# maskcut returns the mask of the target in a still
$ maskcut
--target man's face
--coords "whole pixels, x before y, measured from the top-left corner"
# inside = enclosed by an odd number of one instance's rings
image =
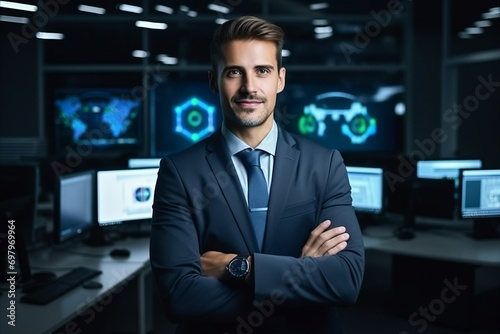
[[[285,85],[285,68],[277,69],[276,48],[273,42],[254,40],[238,40],[227,43],[222,46],[223,58],[219,64],[215,78],[213,74],[209,78],[212,90],[218,92],[225,121],[230,128],[254,127],[262,125],[271,125],[273,120],[273,114],[276,103],[277,94],[283,90]]]

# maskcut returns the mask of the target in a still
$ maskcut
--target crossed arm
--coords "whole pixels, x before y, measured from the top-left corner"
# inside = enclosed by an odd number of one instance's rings
[[[310,234],[308,239],[302,249],[300,256],[300,258],[311,257],[318,257],[328,255],[334,255],[346,248],[349,235],[346,231],[345,227],[341,226],[330,229],[327,228],[331,225],[331,220],[325,220],[316,227]],[[225,276],[225,269],[230,260],[239,254],[230,254],[214,251],[209,251],[202,254],[201,259],[202,271],[205,276],[221,279]]]

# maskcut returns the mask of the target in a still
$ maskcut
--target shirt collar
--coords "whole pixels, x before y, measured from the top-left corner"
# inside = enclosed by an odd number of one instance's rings
[[[221,130],[224,138],[226,142],[230,154],[233,155],[249,147],[249,146],[230,131],[223,122]],[[273,119],[273,124],[271,129],[266,136],[256,148],[266,152],[267,153],[274,156],[276,151],[277,142],[278,136],[278,130],[276,122]]]

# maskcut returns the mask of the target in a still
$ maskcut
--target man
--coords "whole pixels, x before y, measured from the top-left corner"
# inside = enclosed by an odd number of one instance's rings
[[[178,324],[177,333],[342,333],[335,306],[355,303],[359,292],[364,272],[364,250],[361,232],[353,209],[346,169],[338,151],[322,147],[285,131],[278,126],[273,117],[277,96],[285,87],[285,69],[280,62],[284,31],[272,23],[253,17],[242,17],[225,23],[216,30],[211,46],[212,70],[208,73],[211,90],[219,96],[223,114],[223,125],[215,134],[185,150],[162,159],[155,192],[150,251],[152,269],[169,318]],[[267,199],[256,210],[250,203],[254,184],[239,151],[260,152],[260,165],[269,188],[254,198]],[[253,220],[254,212],[259,212],[262,220]]]

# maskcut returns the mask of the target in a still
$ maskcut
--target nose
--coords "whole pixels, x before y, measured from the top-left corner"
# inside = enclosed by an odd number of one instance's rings
[[[256,83],[253,77],[246,75],[248,76],[244,76],[242,82],[241,91],[245,93],[254,93],[257,91],[255,86],[256,84]]]

